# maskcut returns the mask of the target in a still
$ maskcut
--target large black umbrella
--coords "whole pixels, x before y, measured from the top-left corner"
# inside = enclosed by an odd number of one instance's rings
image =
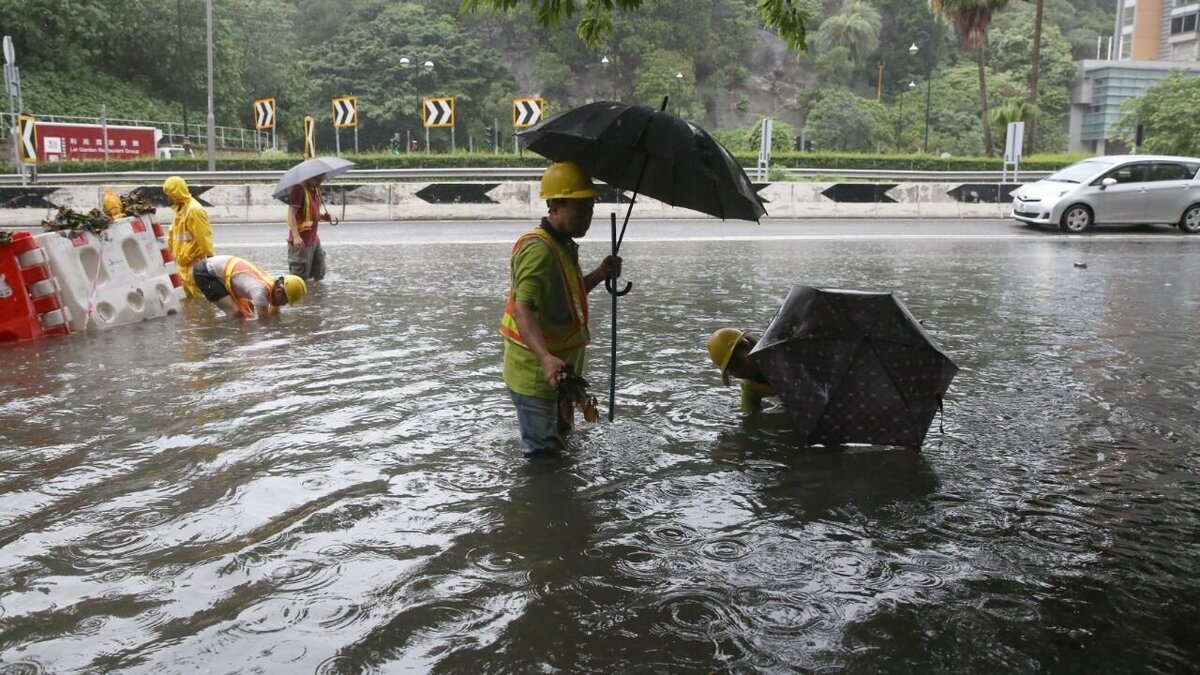
[[[766,212],[748,177],[726,148],[701,128],[667,111],[665,98],[661,109],[608,101],[593,102],[558,114],[529,129],[516,133],[521,145],[554,161],[573,161],[592,177],[619,189],[632,191],[633,195],[618,237],[615,214],[611,215],[612,255],[618,255],[634,202],[640,193],[668,204],[694,210],[723,219],[757,220]],[[612,366],[610,370],[609,420],[613,418],[615,387],[617,297],[628,292],[631,284],[618,291],[615,277],[604,282],[612,297]]]
[[[942,352],[898,298],[891,294],[827,289],[795,285],[749,356],[779,394],[799,429],[811,444],[864,443],[920,447],[958,367]]]

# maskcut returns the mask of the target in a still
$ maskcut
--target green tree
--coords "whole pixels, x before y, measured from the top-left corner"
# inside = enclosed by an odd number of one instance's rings
[[[846,151],[871,151],[877,149],[878,144],[886,139],[886,114],[882,105],[874,101],[860,97],[843,88],[827,89],[806,116],[805,128],[808,137],[818,148]]]
[[[935,15],[953,25],[963,44],[977,54],[980,104],[980,118],[983,135],[983,145],[987,155],[991,156],[993,151],[988,114],[988,98],[986,74],[987,67],[986,58],[987,33],[994,13],[1005,6],[1009,0],[929,0],[930,7]]]
[[[645,59],[637,74],[634,94],[637,101],[655,108],[660,107],[664,97],[669,97],[668,109],[686,119],[696,119],[703,116],[703,109],[697,106],[694,95],[694,83],[693,64],[686,57],[674,52],[661,50],[650,53]]]
[[[1040,91],[1037,97],[1026,96],[1042,112],[1035,121],[1039,134],[1026,136],[1026,147],[1029,152],[1045,151],[1056,152],[1065,151],[1065,125],[1070,109],[1069,93],[1076,74],[1076,66],[1071,55],[1071,47],[1056,25],[1048,23],[1043,27],[1037,83]],[[1000,14],[991,28],[988,44],[988,61],[994,71],[1006,74],[1016,81],[1023,80],[1031,67],[1032,34],[1036,20],[1034,9],[1020,3]]]
[[[1184,71],[1174,70],[1165,78],[1149,87],[1141,97],[1126,100],[1122,104],[1122,116],[1115,128],[1115,132],[1129,147],[1133,147],[1135,127],[1139,123],[1144,125],[1144,140],[1140,150],[1149,153],[1200,156],[1200,117],[1196,113],[1196,102],[1200,100],[1200,76]]]
[[[845,0],[839,12],[823,20],[815,35],[814,42],[819,51],[828,51],[836,47],[845,47],[856,64],[862,65],[877,50],[881,21],[879,12],[862,0]]]
[[[580,8],[575,0],[462,0],[463,10],[474,11],[483,8],[506,11],[521,7],[531,9],[539,23],[545,26],[554,26],[579,11],[582,17],[577,26],[577,34],[590,47],[596,47],[614,33],[614,23],[613,12],[631,12],[643,9],[643,0],[583,0]],[[806,51],[806,32],[811,13],[808,4],[802,0],[755,0],[760,20],[782,38],[790,49]],[[693,17],[703,16],[702,12],[696,11]]]
[[[329,119],[329,100],[335,96],[354,95],[358,98],[360,146],[383,147],[394,133],[422,132],[421,101],[427,97],[455,97],[455,140],[465,148],[468,137],[484,138],[493,120],[511,117],[511,99],[518,89],[515,80],[504,68],[499,54],[480,45],[452,16],[428,10],[422,3],[376,0],[364,6],[345,23],[346,30],[337,36],[340,49],[329,49],[327,45],[310,46],[305,50],[315,97],[310,103],[312,114]],[[450,136],[443,130],[430,137],[437,147],[449,148]],[[433,71],[427,71],[418,64],[428,59],[434,63]],[[413,64],[406,68],[401,65],[400,57],[407,56]]]

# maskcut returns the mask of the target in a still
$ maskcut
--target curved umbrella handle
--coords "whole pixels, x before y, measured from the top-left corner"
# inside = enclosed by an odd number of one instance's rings
[[[632,287],[632,282],[627,282],[624,289],[620,291],[616,290],[616,279],[612,277],[605,277],[605,289],[611,294],[618,296],[623,296],[629,293]]]

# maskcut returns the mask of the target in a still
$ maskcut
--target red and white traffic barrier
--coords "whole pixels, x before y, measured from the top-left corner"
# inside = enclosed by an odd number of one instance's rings
[[[21,231],[13,234],[11,243],[0,244],[0,342],[37,339],[44,336],[65,334],[69,332],[70,312],[62,305],[59,285],[48,266],[45,252],[37,246],[35,239],[29,232]]]

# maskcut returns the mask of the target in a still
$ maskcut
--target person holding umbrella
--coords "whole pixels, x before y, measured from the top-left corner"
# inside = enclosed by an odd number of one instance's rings
[[[728,387],[731,375],[740,379],[741,397],[741,407],[744,412],[752,413],[760,411],[762,407],[762,399],[769,396],[778,396],[778,392],[770,385],[756,363],[747,357],[757,344],[757,339],[747,331],[731,328],[722,328],[713,333],[707,341],[707,350],[711,360],[720,370],[723,383]]]
[[[318,234],[318,226],[321,221],[332,222],[332,218],[328,212],[323,210],[320,188],[325,175],[319,175],[308,179],[293,187],[289,196],[286,223],[289,229],[288,240],[288,254],[289,272],[304,279],[320,280],[324,278],[326,270],[324,253]]]
[[[304,279],[323,280],[326,271],[325,256],[318,234],[318,226],[321,221],[336,223],[323,207],[320,187],[325,179],[340,175],[350,170],[355,165],[350,161],[335,157],[318,157],[303,162],[289,169],[280,180],[273,194],[275,198],[287,202],[288,252],[289,272]]]
[[[597,191],[590,178],[573,162],[557,162],[547,169],[540,182],[540,197],[547,200],[547,213],[537,228],[521,236],[513,246],[510,262],[511,285],[499,332],[504,336],[503,377],[517,412],[522,456],[554,455],[566,449],[562,434],[571,428],[571,411],[570,402],[560,402],[559,389],[571,374],[582,376],[585,362],[585,347],[590,341],[587,294],[610,275],[619,276],[621,258],[611,255],[585,276],[580,269],[576,239],[586,235],[592,221],[594,201]]]

